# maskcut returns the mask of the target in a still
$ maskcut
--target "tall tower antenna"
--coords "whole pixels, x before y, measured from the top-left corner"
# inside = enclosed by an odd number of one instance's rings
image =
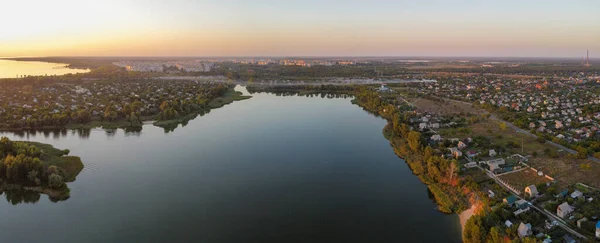
[[[585,65],[589,67],[590,65],[590,49],[587,49],[587,54],[585,55],[587,55],[585,59]]]

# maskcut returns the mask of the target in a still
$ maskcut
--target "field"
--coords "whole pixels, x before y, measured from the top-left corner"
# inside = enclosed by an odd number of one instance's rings
[[[600,189],[600,164],[588,160],[584,160],[569,158],[566,156],[562,156],[559,158],[554,158],[544,157],[530,159],[529,164],[539,170],[553,177],[558,181],[565,184],[570,185],[580,182]]]
[[[556,150],[557,149],[549,144],[539,143],[536,138],[517,132],[509,127],[502,129],[499,121],[488,119],[477,123],[469,125],[465,128],[446,128],[439,131],[442,136],[446,138],[451,138],[455,137],[461,139],[469,137],[483,136],[491,140],[492,144],[499,145],[505,148],[508,154],[513,154],[518,153],[524,155],[531,155],[535,152],[540,155],[542,154],[545,148]],[[510,143],[516,146],[506,146]],[[524,148],[520,148],[522,144]]]
[[[525,169],[518,172],[497,176],[501,179],[509,183],[509,184],[522,191],[524,190],[524,188],[530,185],[536,185],[542,183],[551,182],[551,180],[546,178],[543,176],[538,176],[536,172],[530,169]]]
[[[420,112],[426,112],[442,114],[458,114],[462,113],[467,114],[467,113],[474,114],[482,114],[486,112],[479,109],[473,108],[471,104],[454,100],[444,99],[441,101],[436,101],[428,99],[420,98],[407,98],[407,102],[408,101],[414,104]]]

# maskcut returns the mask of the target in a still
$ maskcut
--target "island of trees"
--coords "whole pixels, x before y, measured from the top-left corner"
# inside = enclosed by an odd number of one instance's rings
[[[52,201],[59,201],[68,199],[70,196],[70,190],[65,183],[74,181],[83,168],[83,164],[80,158],[75,156],[68,156],[70,151],[68,149],[62,150],[57,149],[47,144],[32,142],[12,141],[3,136],[0,140],[0,194],[6,193],[9,200],[14,203],[19,203],[19,200],[10,200],[9,197],[19,194],[23,195],[24,190],[30,194],[36,195],[39,200],[39,194],[47,194]],[[29,201],[36,201],[30,197]]]

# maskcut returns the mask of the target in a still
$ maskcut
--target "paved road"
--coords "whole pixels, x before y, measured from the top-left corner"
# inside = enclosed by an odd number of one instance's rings
[[[555,215],[549,212],[542,208],[540,208],[534,205],[530,202],[528,201],[530,207],[541,213],[551,220],[552,221],[557,221],[559,226],[568,232],[580,238],[588,240],[587,239],[587,237],[579,233],[573,229],[565,222],[562,219]],[[520,196],[513,191],[502,183],[498,182],[496,177],[492,176],[490,176],[487,172],[486,174],[487,176],[495,180],[497,184],[501,186],[503,188],[514,194],[517,198],[525,200],[525,199]],[[484,169],[478,166],[481,170],[486,171]]]

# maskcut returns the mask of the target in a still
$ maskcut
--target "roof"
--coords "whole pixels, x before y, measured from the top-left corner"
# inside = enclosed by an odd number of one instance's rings
[[[558,210],[559,209],[563,212],[572,212],[573,210],[570,205],[566,202],[558,206]]]
[[[510,196],[503,199],[507,201],[507,203],[512,204],[518,199],[513,195]]]
[[[598,221],[596,225],[596,228],[600,228],[600,221]]]
[[[537,189],[535,185],[531,185],[526,188],[529,188],[531,193],[533,194],[537,194],[538,193]]]

